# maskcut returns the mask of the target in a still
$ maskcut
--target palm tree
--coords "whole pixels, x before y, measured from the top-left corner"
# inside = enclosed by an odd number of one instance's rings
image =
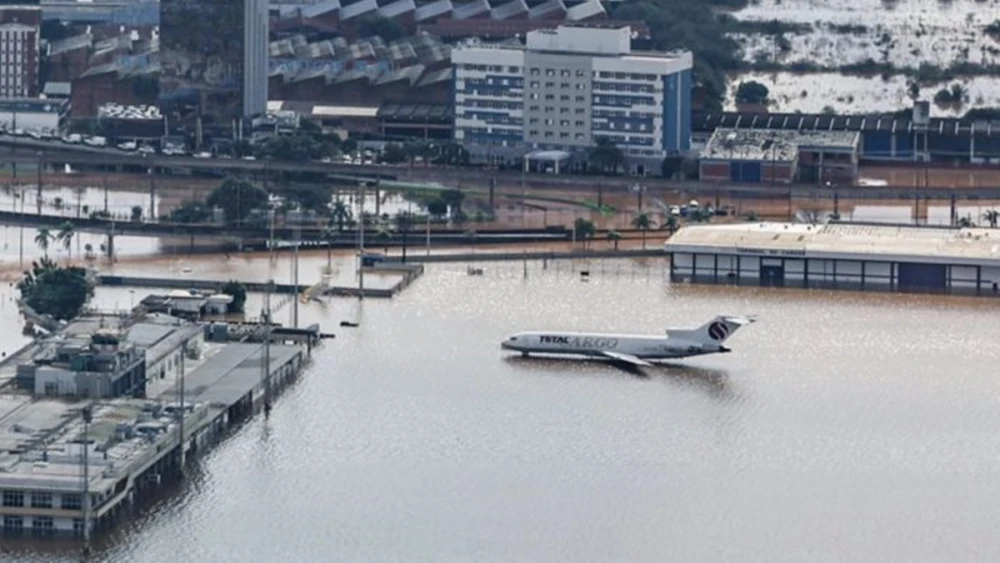
[[[338,231],[343,231],[345,224],[349,223],[352,217],[351,209],[339,198],[333,203],[331,210],[331,216],[336,225]]]
[[[990,228],[997,228],[998,224],[998,221],[1000,221],[1000,211],[994,209],[990,209],[983,213],[982,218],[989,223]]]
[[[72,240],[75,235],[75,230],[74,225],[68,221],[62,224],[58,233],[55,238],[57,241],[61,242],[64,248],[68,251],[70,261],[72,257],[71,244]]]
[[[54,238],[52,233],[48,227],[42,227],[38,229],[34,242],[43,250],[43,252],[46,258],[48,255],[48,251],[50,244]]]
[[[338,231],[331,226],[327,226],[322,233],[322,237],[327,243],[327,271],[328,273],[332,272],[332,246],[338,235]]]
[[[970,228],[975,226],[970,217],[967,216],[959,218],[957,222],[957,226],[961,228]]]
[[[650,229],[655,227],[655,225],[648,213],[639,213],[633,218],[632,223],[633,227],[641,231],[642,235],[642,248],[646,249],[646,232]]]
[[[84,245],[85,257],[87,260],[91,260],[94,258],[93,251],[93,247],[91,243],[87,243]]]
[[[612,229],[607,231],[607,237],[608,241],[613,243],[614,247],[614,250],[618,250],[618,244],[622,237],[621,234],[616,230]]]
[[[679,229],[679,224],[677,216],[673,215],[668,215],[661,227],[669,231],[670,235],[672,235]]]

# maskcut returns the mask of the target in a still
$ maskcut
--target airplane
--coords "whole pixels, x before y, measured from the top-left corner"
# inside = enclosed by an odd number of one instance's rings
[[[562,354],[602,359],[637,367],[648,367],[653,365],[650,361],[674,359],[717,353],[728,353],[732,350],[722,345],[741,327],[757,321],[754,317],[719,315],[697,329],[667,329],[665,337],[644,335],[561,332],[523,332],[512,335],[501,343],[501,349],[520,352],[523,357],[532,354]]]

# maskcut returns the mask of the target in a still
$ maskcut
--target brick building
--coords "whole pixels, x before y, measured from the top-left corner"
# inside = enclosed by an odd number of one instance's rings
[[[33,97],[38,95],[40,89],[39,82],[39,71],[41,8],[38,0],[24,0],[13,3],[0,4],[0,98],[25,97]]]

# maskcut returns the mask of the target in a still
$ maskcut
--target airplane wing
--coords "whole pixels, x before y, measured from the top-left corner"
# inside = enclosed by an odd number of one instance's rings
[[[602,355],[610,359],[630,364],[635,366],[646,367],[650,367],[654,364],[645,361],[633,355],[610,351],[601,351]]]

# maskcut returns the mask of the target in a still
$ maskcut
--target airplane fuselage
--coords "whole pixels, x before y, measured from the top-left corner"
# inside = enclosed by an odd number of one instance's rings
[[[524,355],[535,354],[559,354],[604,357],[606,352],[625,354],[647,360],[656,360],[678,358],[708,354],[729,352],[729,349],[717,344],[708,344],[661,336],[617,334],[556,332],[523,332],[511,336],[500,344],[503,349],[520,352]]]

